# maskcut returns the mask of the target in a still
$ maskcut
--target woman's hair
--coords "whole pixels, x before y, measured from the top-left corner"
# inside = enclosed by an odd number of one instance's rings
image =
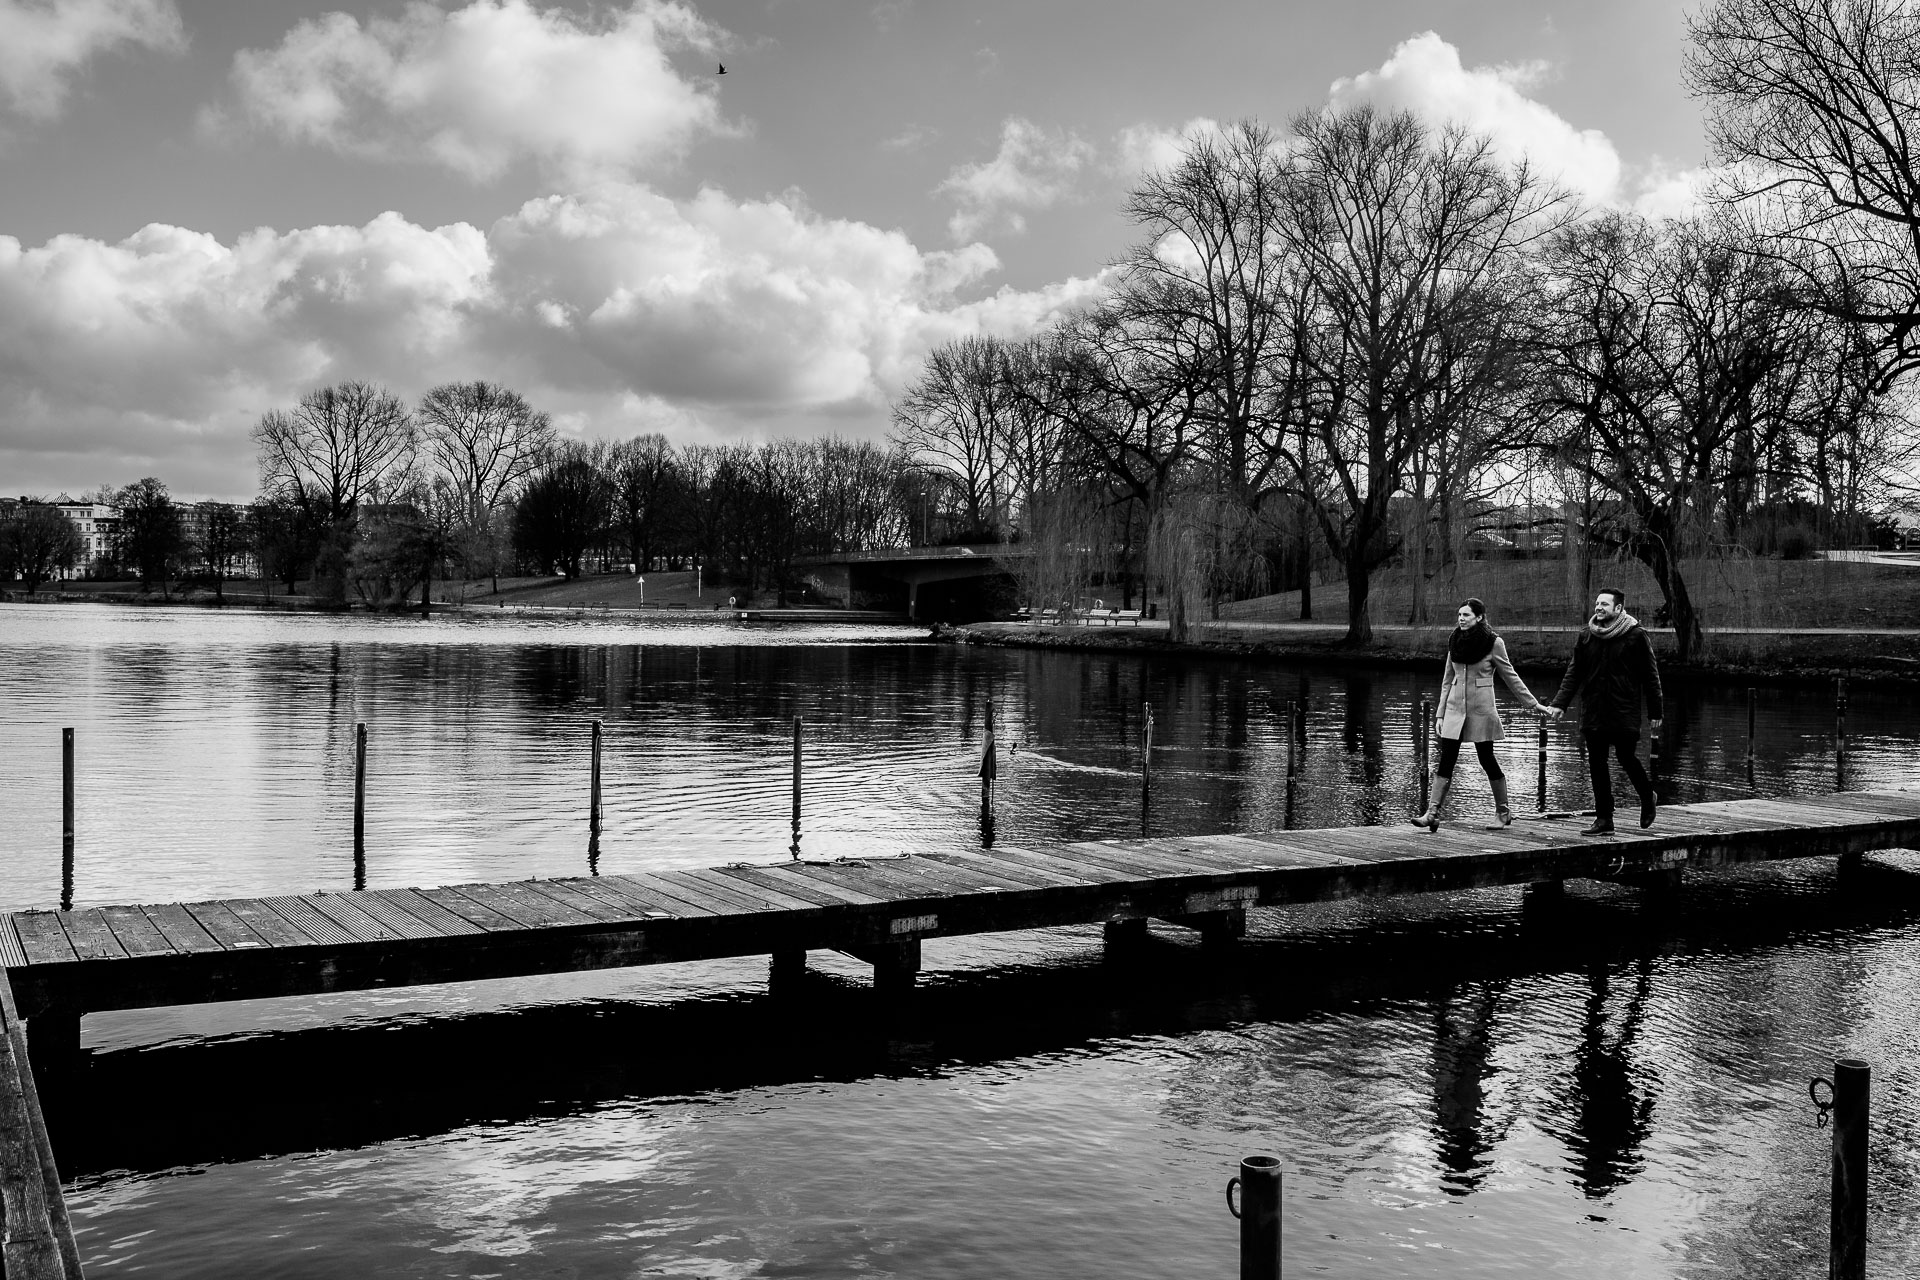
[[[1480,620],[1485,621],[1487,610],[1484,602],[1477,598],[1468,598],[1462,602],[1462,607],[1470,609]]]

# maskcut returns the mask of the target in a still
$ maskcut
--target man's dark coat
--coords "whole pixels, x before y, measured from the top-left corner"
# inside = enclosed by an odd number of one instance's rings
[[[1582,698],[1581,729],[1591,732],[1639,735],[1643,708],[1648,719],[1662,718],[1662,686],[1650,638],[1642,627],[1634,625],[1615,637],[1601,638],[1588,630],[1581,635],[1563,680],[1550,705],[1565,709],[1577,694]]]

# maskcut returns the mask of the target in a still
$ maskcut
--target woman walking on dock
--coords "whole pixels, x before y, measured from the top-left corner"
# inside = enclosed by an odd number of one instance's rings
[[[1494,690],[1496,673],[1529,710],[1542,713],[1544,707],[1515,672],[1502,639],[1488,626],[1484,602],[1470,597],[1458,609],[1456,628],[1450,637],[1434,725],[1440,746],[1430,808],[1409,821],[1432,832],[1438,829],[1440,812],[1448,797],[1461,742],[1471,742],[1488,777],[1501,826],[1511,822],[1506,780],[1492,745],[1505,737]]]

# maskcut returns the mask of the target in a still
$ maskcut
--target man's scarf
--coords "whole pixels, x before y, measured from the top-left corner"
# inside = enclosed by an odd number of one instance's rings
[[[1496,637],[1483,618],[1467,628],[1456,628],[1449,639],[1449,656],[1455,664],[1464,666],[1475,663],[1487,657],[1492,651]]]
[[[1591,635],[1599,639],[1610,639],[1623,634],[1630,629],[1639,625],[1638,620],[1623,610],[1610,622],[1604,625],[1597,624],[1590,617],[1587,629]]]

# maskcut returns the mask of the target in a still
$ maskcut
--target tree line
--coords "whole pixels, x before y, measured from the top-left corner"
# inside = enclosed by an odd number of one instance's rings
[[[1917,440],[1902,377],[1920,357],[1920,180],[1905,143],[1920,120],[1920,23],[1893,0],[1723,0],[1696,17],[1692,78],[1708,105],[1729,178],[1696,215],[1668,220],[1587,208],[1525,163],[1502,159],[1487,136],[1367,106],[1302,113],[1281,132],[1253,120],[1193,141],[1174,165],[1141,178],[1124,207],[1138,234],[1101,302],[1024,341],[970,336],[935,350],[893,412],[898,445],[934,473],[944,512],[981,535],[1034,540],[1028,591],[1048,602],[1098,574],[1130,594],[1142,576],[1163,586],[1176,634],[1209,604],[1278,587],[1302,589],[1302,615],[1311,616],[1313,565],[1344,579],[1349,641],[1370,640],[1373,575],[1393,560],[1414,583],[1408,621],[1426,621],[1425,578],[1458,555],[1469,532],[1526,532],[1575,554],[1612,553],[1647,565],[1686,658],[1699,650],[1704,619],[1688,587],[1703,556],[1778,552],[1786,530],[1815,523],[1826,540],[1852,543],[1910,489]]]
[[[904,459],[886,447],[831,438],[758,444],[673,446],[658,433],[615,442],[559,440],[549,418],[509,388],[479,382],[435,387],[411,411],[389,390],[352,382],[310,391],[293,411],[267,413],[255,429],[264,495],[253,516],[260,554],[289,580],[308,567],[323,593],[343,599],[350,583],[371,601],[392,601],[418,583],[424,600],[436,573],[497,578],[502,570],[576,577],[598,566],[701,568],[712,581],[789,593],[797,586],[793,562],[805,554],[872,549],[904,540],[913,488]]]

